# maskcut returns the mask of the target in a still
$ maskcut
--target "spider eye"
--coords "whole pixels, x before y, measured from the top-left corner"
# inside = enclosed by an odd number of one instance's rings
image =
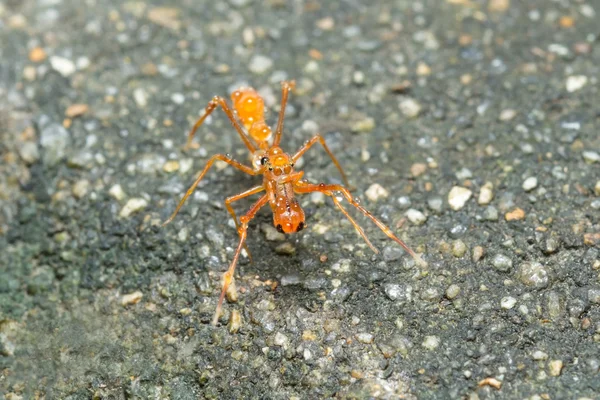
[[[262,157],[260,161],[263,166],[268,162],[268,157]]]

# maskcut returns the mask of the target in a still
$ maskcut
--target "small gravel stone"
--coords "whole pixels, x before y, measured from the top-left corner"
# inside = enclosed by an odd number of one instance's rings
[[[464,167],[456,173],[456,175],[457,179],[462,181],[473,177],[472,171],[469,169]]]
[[[374,118],[368,117],[364,118],[354,122],[350,127],[352,132],[359,133],[367,133],[372,131],[375,127],[376,126]]]
[[[289,341],[288,337],[284,334],[280,332],[277,332],[275,335],[273,344],[280,347],[286,347],[289,342]]]
[[[592,303],[596,304],[600,304],[600,288],[593,288],[588,290],[588,300]]]
[[[67,77],[71,76],[76,70],[76,66],[75,66],[74,62],[66,58],[58,56],[51,56],[49,60],[51,65],[53,69],[60,73],[62,76]]]
[[[109,194],[115,199],[120,201],[124,199],[125,197],[125,193],[122,188],[123,187],[119,184],[114,184],[109,190]]]
[[[29,165],[30,165],[38,161],[40,156],[37,144],[33,142],[28,141],[23,143],[19,150],[19,154],[23,161]]]
[[[600,180],[598,180],[595,185],[594,190],[594,192],[596,196],[600,196]]]
[[[459,294],[461,290],[461,289],[458,285],[454,284],[452,284],[447,288],[445,293],[447,298],[451,300],[457,297]]]
[[[429,208],[433,211],[438,212],[438,213],[442,211],[443,205],[443,200],[440,196],[436,196],[434,197],[428,198],[427,203]]]
[[[374,338],[372,334],[368,333],[358,333],[356,336],[357,340],[362,343],[367,344],[368,344],[372,343]]]
[[[234,334],[238,332],[240,329],[242,325],[242,318],[241,313],[237,310],[235,309],[230,312],[228,323],[228,330],[230,334]]]
[[[472,191],[464,187],[454,186],[450,191],[448,195],[448,202],[451,208],[456,211],[462,209],[466,203],[472,196]]]
[[[292,243],[288,242],[285,242],[275,248],[275,252],[278,254],[283,255],[292,255],[294,254],[296,249],[295,248]]]
[[[586,163],[591,164],[600,162],[600,155],[598,152],[592,151],[583,151],[582,155]]]
[[[427,164],[423,163],[414,163],[410,168],[410,172],[413,177],[418,177],[424,174],[427,170]]]
[[[543,288],[547,286],[549,281],[548,272],[542,264],[538,262],[525,262],[521,264],[519,272],[519,278],[522,283],[528,286],[538,288]]]
[[[389,192],[384,188],[380,185],[376,183],[374,183],[369,187],[365,193],[368,199],[372,201],[376,201],[381,198],[386,198],[389,196]]]
[[[464,256],[467,251],[467,247],[465,243],[461,240],[459,239],[460,240],[455,240],[452,245],[452,252],[455,257],[459,258],[463,256]]]
[[[516,304],[517,300],[513,297],[508,296],[502,298],[500,303],[502,308],[505,309],[512,309]]]
[[[426,336],[425,340],[423,341],[422,346],[426,349],[431,351],[434,350],[439,347],[440,343],[440,338],[436,336]]]
[[[415,118],[421,113],[422,107],[419,102],[411,98],[406,98],[400,102],[399,107],[403,115],[409,118]]]
[[[556,377],[560,375],[563,368],[563,361],[561,360],[551,360],[548,364],[548,371],[550,376]]]
[[[487,221],[498,221],[499,217],[499,213],[497,209],[496,208],[492,206],[488,206],[484,211],[483,215],[483,219]]]
[[[66,151],[71,145],[71,140],[68,131],[61,125],[54,123],[50,123],[41,130],[40,137],[40,144],[43,150],[44,150],[42,155],[44,163],[50,166],[54,166],[62,159],[66,156]]]
[[[272,59],[263,55],[254,55],[250,61],[249,65],[249,69],[253,74],[261,75],[265,73],[272,68],[273,64]]]
[[[400,196],[397,201],[401,209],[405,209],[410,207],[411,203],[411,201],[409,197],[405,196]]]
[[[90,182],[87,180],[83,179],[78,181],[73,185],[72,192],[74,196],[78,199],[82,198],[86,195],[88,191],[90,186]]]
[[[125,306],[130,305],[136,304],[142,299],[143,295],[144,294],[140,291],[135,291],[135,292],[121,296],[121,305]]]
[[[412,301],[412,286],[404,284],[387,284],[383,286],[386,295],[390,300],[402,302],[402,303]]]
[[[485,251],[483,247],[481,246],[475,246],[473,250],[472,258],[473,262],[477,262],[483,258]]]
[[[522,209],[517,207],[513,210],[505,214],[505,220],[508,221],[519,221],[524,219],[526,215],[525,211]]]
[[[148,204],[147,200],[143,198],[130,198],[121,210],[119,214],[120,217],[125,218],[129,217],[133,214],[146,208]]]
[[[496,270],[503,272],[507,272],[511,270],[513,265],[513,263],[511,259],[507,256],[503,254],[497,254],[493,257],[492,261],[492,264]]]
[[[528,192],[536,188],[538,184],[538,181],[536,177],[529,177],[523,182],[522,187],[526,192]]]
[[[262,232],[264,233],[267,240],[270,241],[284,241],[286,237],[285,238],[285,234],[278,232],[276,228],[272,225],[271,224],[263,223],[260,227]]]
[[[482,186],[478,199],[478,204],[483,205],[487,205],[492,201],[494,196],[493,189],[493,184],[490,182],[485,182],[487,183]]]
[[[148,102],[148,95],[146,91],[142,88],[138,88],[134,90],[133,94],[134,100],[136,104],[138,107],[143,108],[147,106]]]
[[[566,88],[568,92],[574,92],[581,89],[587,84],[588,80],[587,76],[583,75],[575,75],[573,76],[569,76],[566,81]]]
[[[181,93],[175,93],[171,95],[171,100],[176,104],[180,105],[184,103],[185,101],[185,96]]]
[[[425,223],[427,219],[427,217],[421,211],[414,209],[410,208],[405,214],[411,223],[412,223],[416,225],[421,225]]]
[[[387,246],[383,248],[383,250],[382,255],[385,262],[390,262],[395,261],[400,259],[404,256],[405,252],[404,250],[397,246]]]
[[[548,354],[540,350],[537,350],[533,352],[532,355],[533,360],[538,361],[542,361],[547,360],[548,356]]]

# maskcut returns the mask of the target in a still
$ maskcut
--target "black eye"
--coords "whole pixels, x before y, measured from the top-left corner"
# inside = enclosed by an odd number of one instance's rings
[[[304,222],[300,222],[297,227],[296,232],[301,232],[299,231],[303,230],[304,226]]]
[[[284,233],[283,229],[281,224],[278,224],[276,227],[277,231],[281,233]]]
[[[268,161],[268,157],[262,157],[260,161],[261,163],[261,165],[265,165]]]

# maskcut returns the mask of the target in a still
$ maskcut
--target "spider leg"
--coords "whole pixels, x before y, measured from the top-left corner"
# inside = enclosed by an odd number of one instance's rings
[[[299,181],[294,184],[294,190],[298,193],[305,193],[320,192],[335,199],[334,192],[340,192],[345,197],[347,201],[377,225],[386,235],[397,243],[414,259],[416,263],[423,267],[427,266],[427,263],[418,255],[414,252],[384,224],[363,207],[355,200],[353,198],[348,189],[341,185],[311,184]],[[378,253],[366,238],[365,234],[359,230],[361,235],[375,252]],[[358,226],[355,221],[350,218],[349,219],[357,229]],[[348,217],[350,216],[346,213],[343,213]],[[337,198],[334,202],[336,203]]]
[[[227,197],[225,200],[225,205],[228,211],[232,217],[235,223],[236,229],[239,233],[240,226],[234,210],[230,203],[232,203],[239,200],[254,194],[259,193],[264,190],[264,186],[260,185],[233,196]],[[246,243],[244,244],[244,248],[246,251],[251,262],[252,258]]]
[[[223,279],[222,290],[219,298],[214,316],[212,321],[212,325],[216,325],[220,316],[223,302],[226,293],[234,278],[234,274],[238,259],[247,237],[247,233],[248,223],[253,219],[255,215],[268,201],[268,195],[265,194],[255,203],[245,215],[240,218],[240,226],[238,230],[240,238],[236,251],[228,269],[223,275]]]
[[[292,159],[294,163],[298,161],[298,159],[316,143],[320,143],[329,156],[340,173],[344,182],[346,186],[350,187],[348,182],[347,177],[338,161],[329,148],[326,143],[324,139],[321,135],[318,134],[313,137],[300,148],[295,155],[293,155]]]

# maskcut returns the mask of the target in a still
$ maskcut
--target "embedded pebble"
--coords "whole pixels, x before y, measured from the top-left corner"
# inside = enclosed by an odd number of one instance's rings
[[[368,199],[372,201],[376,201],[381,198],[385,198],[389,196],[389,192],[384,188],[380,185],[376,183],[374,183],[369,187],[365,193]]]
[[[473,250],[472,258],[473,262],[476,262],[482,259],[485,253],[485,251],[483,247],[481,246],[475,246]]]
[[[273,225],[265,223],[263,223],[260,227],[265,236],[268,241],[281,241],[285,240],[285,234],[278,231],[277,230]]]
[[[128,200],[124,207],[120,210],[119,216],[123,218],[127,218],[133,214],[146,208],[148,204],[147,200],[143,198],[133,198]]]
[[[30,165],[38,161],[40,156],[37,144],[33,142],[28,141],[23,143],[19,150],[19,154],[23,161],[29,165]]]
[[[508,296],[502,298],[500,304],[501,304],[501,308],[506,309],[512,309],[516,304],[517,300],[513,297]]]
[[[499,214],[498,210],[494,207],[492,206],[488,206],[484,211],[483,215],[483,219],[489,221],[497,221],[499,218]]]
[[[472,191],[466,188],[458,186],[454,186],[450,191],[448,195],[448,202],[450,206],[453,210],[457,211],[463,208],[466,203],[472,196]]]
[[[414,209],[410,208],[405,214],[409,220],[411,222],[416,225],[421,225],[426,222],[427,218],[421,211]]]
[[[374,118],[369,117],[365,117],[365,118],[359,120],[353,123],[350,127],[351,131],[357,133],[367,133],[372,131],[375,127],[376,126]]]
[[[405,196],[400,196],[397,201],[400,207],[400,208],[405,209],[410,207],[411,203],[411,201],[409,197]]]
[[[295,248],[292,243],[288,242],[285,242],[275,248],[275,252],[278,254],[283,255],[290,255],[294,254],[296,249]]]
[[[456,173],[456,175],[457,179],[462,181],[473,177],[472,171],[467,168],[464,168],[464,167]]]
[[[564,365],[562,360],[551,360],[548,364],[548,372],[550,376],[556,377],[560,375]]]
[[[414,177],[418,177],[425,173],[427,170],[427,164],[423,163],[414,163],[410,168],[411,175]]]
[[[140,291],[135,291],[135,292],[121,296],[121,305],[125,306],[129,305],[136,304],[142,299],[143,295],[144,294]]]
[[[508,221],[517,221],[522,220],[526,217],[525,211],[518,207],[513,210],[505,214],[505,220]]]
[[[133,93],[134,101],[138,107],[143,108],[147,106],[148,102],[148,95],[146,91],[142,88],[138,88],[133,91]]]
[[[73,195],[78,199],[82,198],[86,195],[88,191],[90,186],[90,182],[87,180],[83,179],[78,181],[73,185],[72,191]]]
[[[441,212],[443,207],[443,200],[440,196],[436,196],[434,197],[428,198],[427,203],[429,208],[434,211],[439,212]]]
[[[459,258],[463,256],[467,251],[467,247],[465,243],[461,240],[460,239],[455,241],[454,241],[452,245],[452,252],[455,257]]]
[[[241,313],[237,310],[235,309],[230,312],[230,314],[228,322],[228,330],[230,334],[234,334],[238,332],[242,325],[242,318]]]
[[[51,65],[53,69],[60,73],[62,76],[67,77],[71,76],[76,70],[76,66],[75,66],[74,62],[66,58],[58,56],[51,56],[49,60]]]
[[[421,113],[422,107],[419,102],[411,98],[406,98],[400,102],[399,106],[400,110],[406,117],[411,118],[415,118]]]
[[[250,61],[249,66],[250,71],[255,74],[260,75],[265,73],[272,68],[273,64],[272,59],[263,55],[254,55]]]
[[[478,199],[478,204],[483,205],[487,205],[492,201],[494,196],[493,189],[493,185],[491,182],[487,182],[482,186]]]
[[[280,332],[277,332],[275,335],[274,339],[273,344],[280,347],[286,347],[289,342],[289,341],[288,337],[284,334]]]
[[[528,192],[536,188],[538,184],[538,181],[536,177],[529,177],[523,182],[522,187],[526,192]]]
[[[54,166],[62,159],[66,156],[66,151],[71,145],[71,140],[68,131],[61,125],[54,123],[50,123],[41,130],[40,137],[40,146],[44,149],[43,156],[44,163],[50,166]]]
[[[543,361],[547,359],[548,358],[548,354],[540,350],[537,350],[533,352],[532,355],[533,360],[538,361]]]
[[[360,342],[365,344],[369,344],[372,343],[374,338],[372,334],[368,333],[359,333],[356,335],[356,339]]]
[[[598,180],[595,185],[594,190],[594,192],[596,196],[600,196],[600,180]]]
[[[496,254],[493,258],[491,262],[495,269],[502,272],[507,272],[511,270],[512,269],[513,263],[511,259],[507,256],[502,254]]]
[[[390,300],[402,302],[408,302],[412,300],[412,286],[404,284],[385,284],[384,287],[384,291],[386,295]]]
[[[426,336],[425,340],[423,341],[422,346],[426,349],[431,351],[436,349],[440,344],[440,338],[432,335],[433,336]]]
[[[596,304],[600,304],[600,288],[593,288],[588,290],[588,300],[592,303]]]
[[[459,286],[455,284],[451,284],[446,290],[446,297],[451,300],[457,297],[459,294],[461,290]]]
[[[123,187],[119,184],[114,184],[109,190],[109,194],[114,198],[119,201],[124,199],[125,197],[125,193],[122,188]]]
[[[547,270],[545,268],[541,263],[537,262],[525,262],[521,264],[519,272],[519,278],[522,283],[528,286],[539,288],[545,288],[548,284],[549,279]]]
[[[600,162],[600,155],[598,152],[592,151],[583,151],[582,155],[586,163],[591,164],[595,163]]]
[[[574,92],[581,89],[587,84],[588,80],[587,76],[583,75],[575,75],[573,76],[569,76],[566,81],[566,88],[568,92]]]

